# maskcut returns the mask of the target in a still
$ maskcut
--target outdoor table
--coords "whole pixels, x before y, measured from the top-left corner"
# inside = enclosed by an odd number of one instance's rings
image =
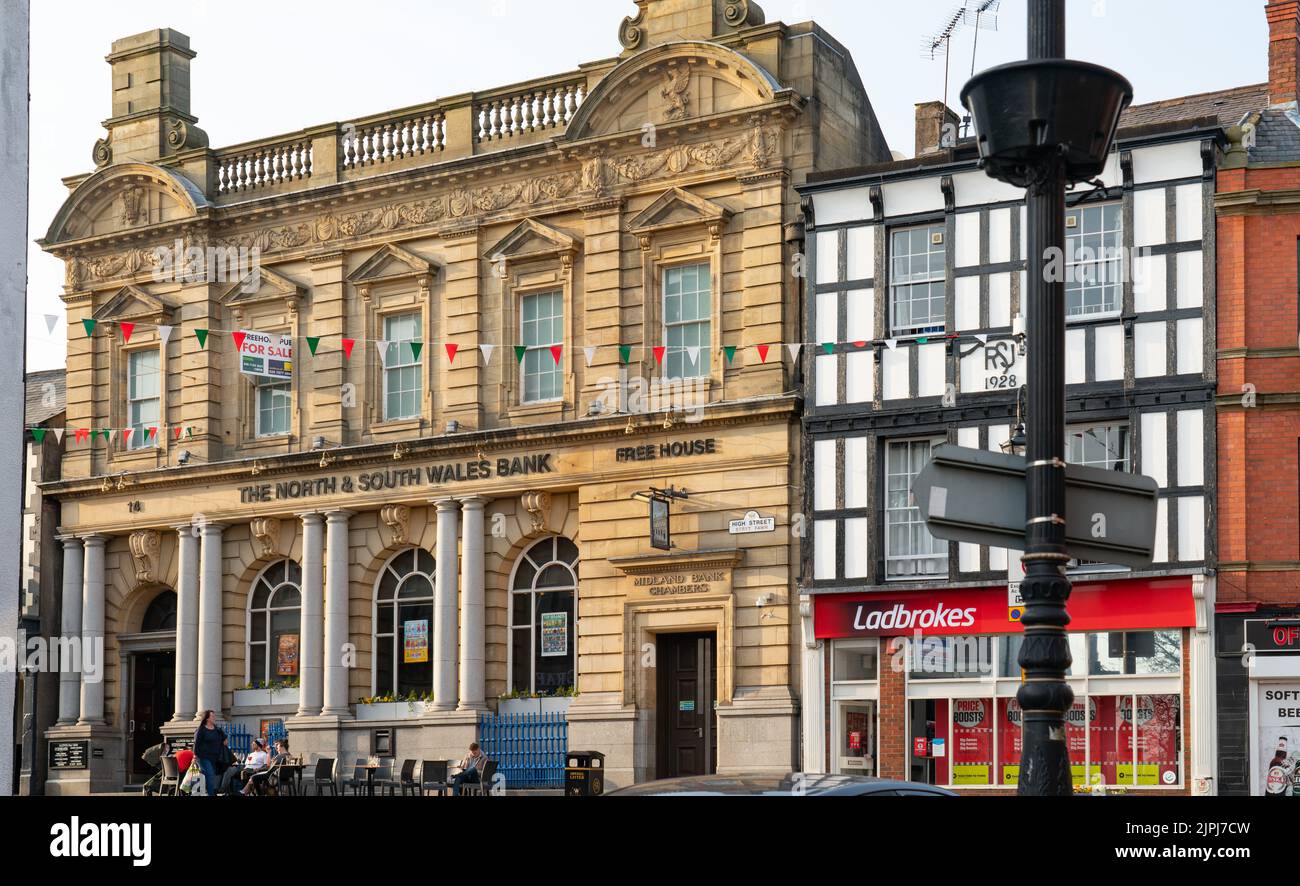
[[[375,773],[379,768],[379,764],[368,764],[363,767],[366,771],[366,784],[367,796],[371,797],[375,796],[374,791],[374,777]]]

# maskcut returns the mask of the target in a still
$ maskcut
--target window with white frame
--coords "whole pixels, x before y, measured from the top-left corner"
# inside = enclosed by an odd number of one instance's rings
[[[1066,282],[1067,318],[1082,318],[1111,315],[1119,312],[1122,300],[1123,247],[1122,208],[1119,202],[1075,207],[1066,212],[1067,245]]]
[[[890,237],[890,287],[891,309],[890,325],[892,337],[902,337],[942,333],[946,327],[946,262],[945,229],[942,224],[891,231]]]
[[[1073,465],[1125,472],[1130,471],[1130,438],[1128,426],[1123,424],[1085,428],[1075,428],[1067,431],[1066,446],[1066,462]]]
[[[392,556],[381,572],[376,591],[374,631],[374,684],[377,695],[427,696],[433,689],[433,673],[430,655],[433,619],[435,561],[433,555],[422,549],[412,548]]]
[[[554,694],[570,691],[575,685],[575,601],[579,552],[575,544],[568,538],[557,536],[542,539],[520,556],[511,583],[510,634],[510,690],[523,693]]]
[[[557,290],[526,295],[521,298],[520,327],[520,343],[525,349],[521,363],[521,402],[528,403],[556,400],[563,396],[563,380],[560,363],[551,349],[563,343],[563,292]]]
[[[132,352],[128,357],[128,389],[127,393],[128,423],[132,430],[129,445],[130,449],[142,449],[155,445],[149,434],[149,428],[157,427],[160,417],[160,354],[158,350],[151,349]]]
[[[255,581],[249,600],[248,639],[248,679],[257,689],[297,679],[299,674],[301,615],[301,571],[297,563],[290,560],[282,560],[267,567]]]
[[[290,430],[291,400],[291,384],[287,380],[259,376],[254,379],[255,393],[255,436],[260,437],[269,437],[287,435]]]
[[[663,272],[663,303],[665,362],[665,378],[676,379],[707,377],[710,373],[712,340],[711,333],[712,302],[711,267],[709,262],[666,268]]]
[[[891,441],[887,444],[886,467],[885,540],[886,577],[891,580],[910,579],[932,579],[946,577],[948,566],[948,544],[930,535],[912,493],[913,482],[930,459],[932,451],[944,440],[928,440]]]
[[[422,383],[422,367],[413,344],[419,345],[421,338],[421,315],[417,313],[388,316],[384,318],[384,337],[386,350],[383,373],[383,387],[384,421],[391,421],[416,418],[421,414],[420,402]]]

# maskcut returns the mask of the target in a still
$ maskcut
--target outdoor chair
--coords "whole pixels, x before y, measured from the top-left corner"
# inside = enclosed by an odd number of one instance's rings
[[[426,795],[426,791],[435,792],[439,796],[444,796],[448,788],[448,761],[423,760],[421,764],[421,773],[417,791],[422,796]]]
[[[343,785],[344,791],[351,789],[354,795],[359,795],[361,790],[365,789],[367,782],[367,776],[366,769],[367,759],[357,757],[352,777],[344,780]]]
[[[414,778],[417,762],[412,759],[408,759],[403,762],[397,784],[400,789],[403,796],[414,795],[418,794],[418,787],[415,782]]]
[[[466,783],[461,786],[462,795],[469,795],[490,796],[492,783],[497,769],[497,761],[487,760],[480,773],[479,783]]]
[[[379,766],[374,772],[373,784],[377,794],[382,795],[386,791],[390,797],[395,795],[396,788],[400,785],[393,778],[393,768],[394,760],[390,758],[381,758]]]
[[[180,796],[179,785],[181,776],[176,758],[172,754],[161,757],[162,774],[158,789],[158,795]]]
[[[303,790],[305,796],[307,789],[314,786],[317,797],[323,795],[324,790],[328,789],[331,794],[337,797],[338,793],[333,771],[335,762],[333,758],[323,757],[317,760],[313,774],[309,776],[304,775]]]

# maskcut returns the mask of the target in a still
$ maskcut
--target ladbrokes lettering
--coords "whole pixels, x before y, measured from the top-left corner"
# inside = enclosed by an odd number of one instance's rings
[[[949,629],[974,627],[976,618],[976,608],[949,608],[940,603],[925,609],[913,609],[899,603],[888,609],[868,611],[868,606],[858,605],[854,620],[854,631],[866,634],[880,634],[917,629],[924,630],[935,628]]]

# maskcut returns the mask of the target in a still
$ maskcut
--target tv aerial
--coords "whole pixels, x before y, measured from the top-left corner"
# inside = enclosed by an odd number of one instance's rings
[[[945,68],[943,102],[948,107],[950,71],[950,52],[952,38],[961,26],[974,29],[974,43],[972,51],[971,72],[974,76],[980,30],[997,30],[997,17],[1001,0],[964,0],[944,20],[940,28],[922,40],[922,56],[932,61],[941,56],[945,59]],[[969,117],[963,121],[969,124]]]

